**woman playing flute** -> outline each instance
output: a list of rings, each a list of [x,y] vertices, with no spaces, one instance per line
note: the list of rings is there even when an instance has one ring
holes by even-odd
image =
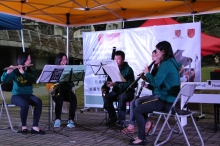
[[[28,134],[28,130],[26,121],[27,121],[28,112],[29,108],[29,104],[34,106],[33,124],[30,132],[33,134],[45,134],[45,131],[41,130],[38,126],[38,125],[42,110],[42,103],[41,99],[32,94],[33,93],[33,89],[32,85],[36,80],[35,75],[35,71],[29,67],[28,67],[31,63],[31,55],[25,52],[21,52],[23,53],[20,53],[17,59],[17,68],[14,69],[11,65],[8,70],[6,72],[5,71],[1,77],[1,81],[4,82],[8,82],[12,80],[13,81],[13,85],[11,103],[16,105],[20,107],[20,117],[22,124],[21,134]],[[25,66],[27,67],[22,67]]]

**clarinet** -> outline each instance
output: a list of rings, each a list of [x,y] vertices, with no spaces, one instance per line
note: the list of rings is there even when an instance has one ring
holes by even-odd
[[[144,77],[144,72],[140,73],[140,76],[129,86],[125,92],[129,91],[129,89],[130,89],[140,80],[143,75]],[[151,70],[150,73],[152,70],[152,66],[154,65],[155,61],[154,61],[147,67]]]
[[[145,81],[142,81],[141,86],[139,90],[137,96],[136,94],[135,101],[138,97],[139,98],[144,86],[145,86]]]

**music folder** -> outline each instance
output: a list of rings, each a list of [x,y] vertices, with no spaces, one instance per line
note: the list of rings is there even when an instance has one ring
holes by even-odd
[[[61,75],[60,79],[61,83],[63,81],[70,81],[74,82],[79,81],[83,81],[84,79],[86,67],[85,65],[65,65],[65,67],[63,73]]]

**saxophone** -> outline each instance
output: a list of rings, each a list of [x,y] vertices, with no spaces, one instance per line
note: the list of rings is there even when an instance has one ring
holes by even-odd
[[[51,96],[57,96],[57,92],[58,94],[57,89],[60,87],[61,83],[57,83],[55,84],[54,85],[50,87],[49,92]]]

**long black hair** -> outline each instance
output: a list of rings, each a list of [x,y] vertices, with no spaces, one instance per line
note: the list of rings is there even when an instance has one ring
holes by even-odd
[[[18,55],[17,60],[17,65],[24,65],[27,60],[28,60],[28,56],[30,55],[31,56],[29,53],[25,52],[22,52]],[[26,71],[29,72],[31,71],[31,68],[29,67],[28,66]]]
[[[60,53],[58,54],[57,55],[55,61],[54,65],[55,64],[56,65],[60,65],[61,60],[62,62],[62,57],[65,56],[66,56],[67,59],[67,57],[65,53]],[[68,64],[67,62],[66,65]]]
[[[163,42],[159,42],[156,46],[156,48],[160,50],[160,51],[164,51],[163,59],[159,62],[162,62],[170,58],[174,58],[175,59],[173,52],[172,47],[170,43],[166,41],[161,41]]]
[[[154,77],[155,76],[158,70],[158,64],[154,64],[152,71],[151,69],[151,73]],[[154,50],[153,49],[152,54],[157,52],[155,51],[157,50]]]

